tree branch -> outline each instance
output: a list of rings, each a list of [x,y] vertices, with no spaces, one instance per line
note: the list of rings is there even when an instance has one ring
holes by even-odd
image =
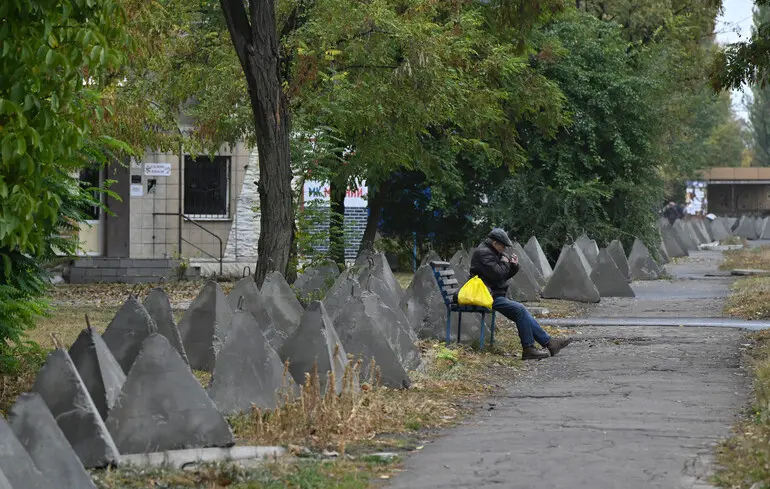
[[[254,38],[244,5],[242,0],[220,0],[220,2],[235,49],[245,73],[248,78],[250,70],[248,64],[249,52],[252,48]],[[257,1],[251,1],[249,5],[253,5]]]

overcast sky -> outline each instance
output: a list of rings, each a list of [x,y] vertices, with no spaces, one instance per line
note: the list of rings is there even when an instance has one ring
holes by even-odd
[[[723,0],[723,14],[718,19],[716,27],[717,37],[718,42],[722,44],[729,43],[748,38],[751,33],[753,0]],[[733,94],[733,107],[737,114],[745,119],[747,115],[745,108],[743,106],[743,98],[744,94],[736,90]]]

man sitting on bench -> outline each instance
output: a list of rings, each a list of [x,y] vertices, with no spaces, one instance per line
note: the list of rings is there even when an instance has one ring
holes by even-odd
[[[508,288],[507,281],[519,271],[518,257],[513,254],[510,258],[505,252],[506,247],[511,247],[512,243],[505,231],[499,228],[495,228],[489,234],[486,240],[473,254],[471,261],[470,272],[471,276],[478,276],[488,288],[494,300],[493,309],[516,323],[523,350],[522,355],[523,360],[539,360],[556,354],[570,343],[572,339],[563,339],[551,338],[542,328],[529,312],[525,306],[506,297]],[[549,351],[542,351],[535,346],[535,341]]]

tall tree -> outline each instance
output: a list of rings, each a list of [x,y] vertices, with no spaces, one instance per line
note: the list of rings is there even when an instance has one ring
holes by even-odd
[[[756,164],[760,166],[770,166],[770,89],[765,84],[753,84],[751,88],[752,94],[751,103],[749,107],[749,118],[753,140],[753,147]],[[756,37],[762,27],[770,22],[770,5],[760,5],[753,11],[753,23],[752,34]]]
[[[108,77],[124,58],[122,52],[129,40],[125,37],[123,12],[113,0],[70,1],[66,0],[20,0],[0,3],[0,107],[0,246],[0,365],[5,365],[7,351],[22,340],[23,330],[33,325],[36,314],[41,312],[41,298],[46,290],[47,281],[40,264],[58,253],[75,253],[78,247],[77,230],[79,223],[85,220],[84,206],[95,204],[90,189],[83,189],[75,176],[81,168],[96,160],[103,163],[111,148],[126,150],[110,137],[100,137],[95,130],[96,122],[106,114],[101,89]]]
[[[258,247],[259,258],[254,277],[260,287],[268,272],[277,270],[285,275],[291,249],[293,214],[293,204],[291,183],[292,175],[289,142],[290,138],[288,102],[282,84],[280,69],[281,59],[278,33],[276,27],[276,13],[274,0],[220,0],[233,44],[244,72],[251,106],[254,116],[254,124],[259,160],[260,177],[259,184],[261,230]]]
[[[759,18],[755,17],[755,24],[750,38],[746,41],[742,41],[730,44],[717,56],[712,66],[711,79],[713,87],[718,90],[740,89],[744,84],[766,86],[770,78],[770,23],[763,17]],[[755,6],[759,9],[770,7],[770,0],[755,0]]]

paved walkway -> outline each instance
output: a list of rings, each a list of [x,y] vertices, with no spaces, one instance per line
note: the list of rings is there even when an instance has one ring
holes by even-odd
[[[617,327],[580,327],[577,341],[555,358],[527,364],[530,371],[502,395],[489,401],[477,415],[407,459],[404,473],[393,479],[392,488],[466,488],[579,489],[706,488],[711,450],[715,441],[729,433],[730,426],[747,399],[748,379],[738,363],[745,333],[733,328],[695,328]],[[721,306],[729,291],[730,280],[706,277],[716,270],[720,254],[698,252],[689,263],[669,268],[677,280],[633,285],[639,291],[637,299],[604,301],[590,312],[590,317],[617,317],[624,309],[633,317],[703,317],[704,310],[715,316],[721,314]]]

